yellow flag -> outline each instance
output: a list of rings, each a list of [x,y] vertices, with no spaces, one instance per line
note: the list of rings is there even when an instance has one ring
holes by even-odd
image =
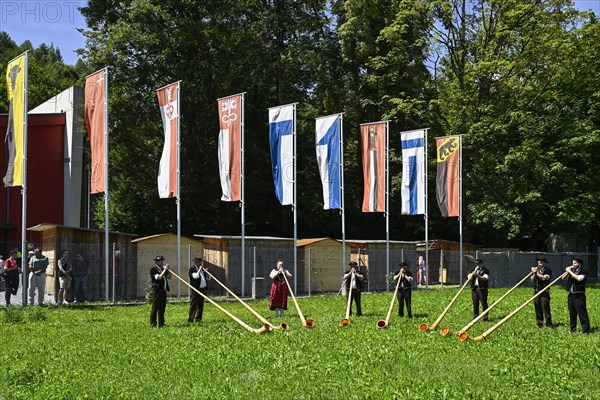
[[[8,123],[5,141],[8,147],[7,171],[3,180],[5,185],[10,187],[15,186],[22,186],[23,180],[23,141],[25,121],[25,112],[26,108],[25,99],[27,53],[25,53],[20,56],[12,60],[8,65],[6,76],[7,82],[9,105],[9,114]]]

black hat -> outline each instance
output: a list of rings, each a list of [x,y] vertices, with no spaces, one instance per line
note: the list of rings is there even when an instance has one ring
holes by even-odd
[[[356,265],[357,266],[358,265],[356,261],[351,261],[350,260],[349,265]]]
[[[475,263],[482,263],[485,261],[482,259],[477,259],[476,258]]]
[[[154,259],[154,261],[162,261],[166,259],[162,256],[156,256]]]
[[[403,262],[402,262],[398,264],[399,267],[403,267],[407,266],[407,263]]]
[[[194,261],[203,261],[203,258],[201,257],[194,257]]]
[[[548,260],[544,257],[536,257],[536,261],[541,261],[545,263],[548,263]]]
[[[578,262],[581,266],[584,266],[584,263],[582,259],[577,257],[573,257],[573,260]]]

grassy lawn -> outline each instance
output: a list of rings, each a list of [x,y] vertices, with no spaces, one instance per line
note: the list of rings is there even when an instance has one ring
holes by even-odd
[[[419,323],[432,324],[454,295],[457,288],[413,292],[413,320],[399,319],[396,306],[388,329],[376,329],[376,321],[384,318],[391,300],[391,294],[363,294],[363,317],[351,317],[351,325],[343,328],[339,324],[345,313],[345,298],[338,296],[316,296],[299,299],[305,317],[315,319],[316,325],[312,330],[302,327],[291,300],[285,319],[291,330],[261,335],[250,333],[209,304],[205,305],[204,323],[192,326],[186,324],[188,304],[167,304],[166,328],[149,329],[149,305],[126,307],[37,307],[0,309],[0,328],[3,344],[0,354],[0,399],[202,399],[346,399],[350,398],[507,399],[600,399],[600,287],[588,288],[588,310],[592,324],[592,335],[569,333],[566,293],[563,288],[553,288],[551,304],[555,329],[537,328],[532,304],[527,307],[483,341],[460,343],[455,335],[443,337],[438,333],[442,326],[448,326],[455,332],[468,323],[472,312],[469,290],[464,292],[435,332],[418,331]],[[477,336],[532,296],[532,288],[517,289],[491,313],[491,322],[479,322],[468,333]],[[236,302],[220,302],[223,306],[253,327],[261,327],[260,322]],[[248,303],[276,324],[282,321],[273,317],[266,300]],[[490,304],[507,290],[490,289]]]

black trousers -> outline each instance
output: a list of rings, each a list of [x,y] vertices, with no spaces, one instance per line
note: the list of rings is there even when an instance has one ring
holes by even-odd
[[[399,316],[402,317],[404,316],[404,305],[406,305],[407,313],[409,318],[412,318],[411,301],[411,288],[404,289],[400,288],[398,292],[397,297],[399,304]]]
[[[472,289],[473,314],[473,318],[479,317],[479,302],[482,306],[482,311],[487,310],[488,306],[488,288],[483,288],[477,287]],[[489,320],[487,314],[484,318],[485,321]]]
[[[537,325],[541,328],[544,324],[544,315],[547,326],[552,326],[552,320],[550,306],[550,296],[548,292],[545,293],[533,300],[536,316]]]
[[[575,333],[577,325],[577,316],[579,316],[579,320],[581,324],[583,333],[590,333],[590,325],[589,318],[586,306],[586,297],[585,293],[568,293],[568,307],[570,319],[570,331]]]
[[[5,275],[5,301],[7,306],[11,304],[10,303],[11,295],[16,295],[18,291],[19,283],[19,275],[15,274],[10,274],[12,275]]]
[[[356,305],[356,310],[357,316],[362,316],[361,303],[361,293],[359,290],[353,289],[351,293],[350,307],[350,311],[349,315],[352,315],[352,301],[354,301]]]
[[[190,307],[189,311],[188,322],[195,322],[193,321],[200,322],[202,319],[203,315],[204,301],[204,297],[192,290]],[[203,289],[197,289],[204,294],[207,288],[201,288]]]
[[[166,290],[158,290],[152,292],[152,304],[150,320],[150,324],[153,328],[157,326],[157,318],[158,320],[158,326],[160,327],[164,326],[165,322],[165,314],[167,294]]]

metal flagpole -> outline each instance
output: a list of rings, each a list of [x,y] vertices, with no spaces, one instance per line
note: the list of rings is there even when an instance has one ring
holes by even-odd
[[[296,189],[297,181],[296,176],[297,170],[296,153],[297,149],[296,142],[296,102],[293,105],[293,149],[293,229],[294,239],[293,246],[294,268],[294,292],[297,293],[297,276],[298,272],[297,259],[297,187]]]
[[[385,207],[386,229],[386,277],[389,276],[390,270],[390,256],[389,243],[390,239],[389,224],[389,121],[386,121],[386,146],[385,153],[386,157],[385,174]],[[386,285],[388,292],[390,289],[389,285]]]
[[[243,92],[241,95],[241,163],[241,280],[241,293],[243,297],[245,294],[245,248],[245,173],[244,164],[245,156],[244,152],[245,130],[245,108],[244,103],[245,97]]]
[[[26,241],[27,217],[27,150],[28,140],[27,138],[28,130],[28,52],[26,50],[24,60],[24,110],[22,118],[23,118],[23,136],[22,189],[22,230],[21,234],[22,246],[21,253],[22,283],[22,304],[27,306],[27,283],[28,269],[25,264],[28,262],[27,257],[27,245]]]
[[[428,128],[426,128],[424,134],[424,180],[425,178],[424,187],[425,213],[424,217],[425,221],[425,266],[426,280],[425,278],[426,289],[428,289],[429,272],[428,241],[428,141],[427,143],[428,135]],[[442,279],[439,280],[442,281]]]
[[[342,241],[343,245],[342,250],[342,263],[343,261],[342,270],[342,275],[345,271],[346,266],[345,249],[345,228],[344,189],[344,161],[343,154],[344,156],[343,145],[343,114],[339,114],[340,122],[340,187],[341,201],[342,233]]]
[[[105,67],[105,102],[104,106],[105,120],[105,149],[104,153],[105,181],[104,189],[105,195],[105,271],[106,275],[105,280],[105,292],[106,302],[110,301],[109,294],[109,194],[108,187],[109,183],[108,166],[109,143],[108,140],[108,73],[108,67]]]
[[[180,184],[180,118],[181,112],[180,103],[180,80],[177,84],[177,156],[176,169],[177,167],[177,196],[176,200],[177,208],[177,266],[178,275],[181,276],[181,207]],[[177,297],[179,298],[181,294],[180,290],[181,288],[181,282],[182,281],[178,280]]]
[[[460,250],[459,248],[460,268],[460,283],[462,286],[463,272],[463,231],[462,222],[463,224],[462,217],[462,135],[459,135],[459,242]]]

